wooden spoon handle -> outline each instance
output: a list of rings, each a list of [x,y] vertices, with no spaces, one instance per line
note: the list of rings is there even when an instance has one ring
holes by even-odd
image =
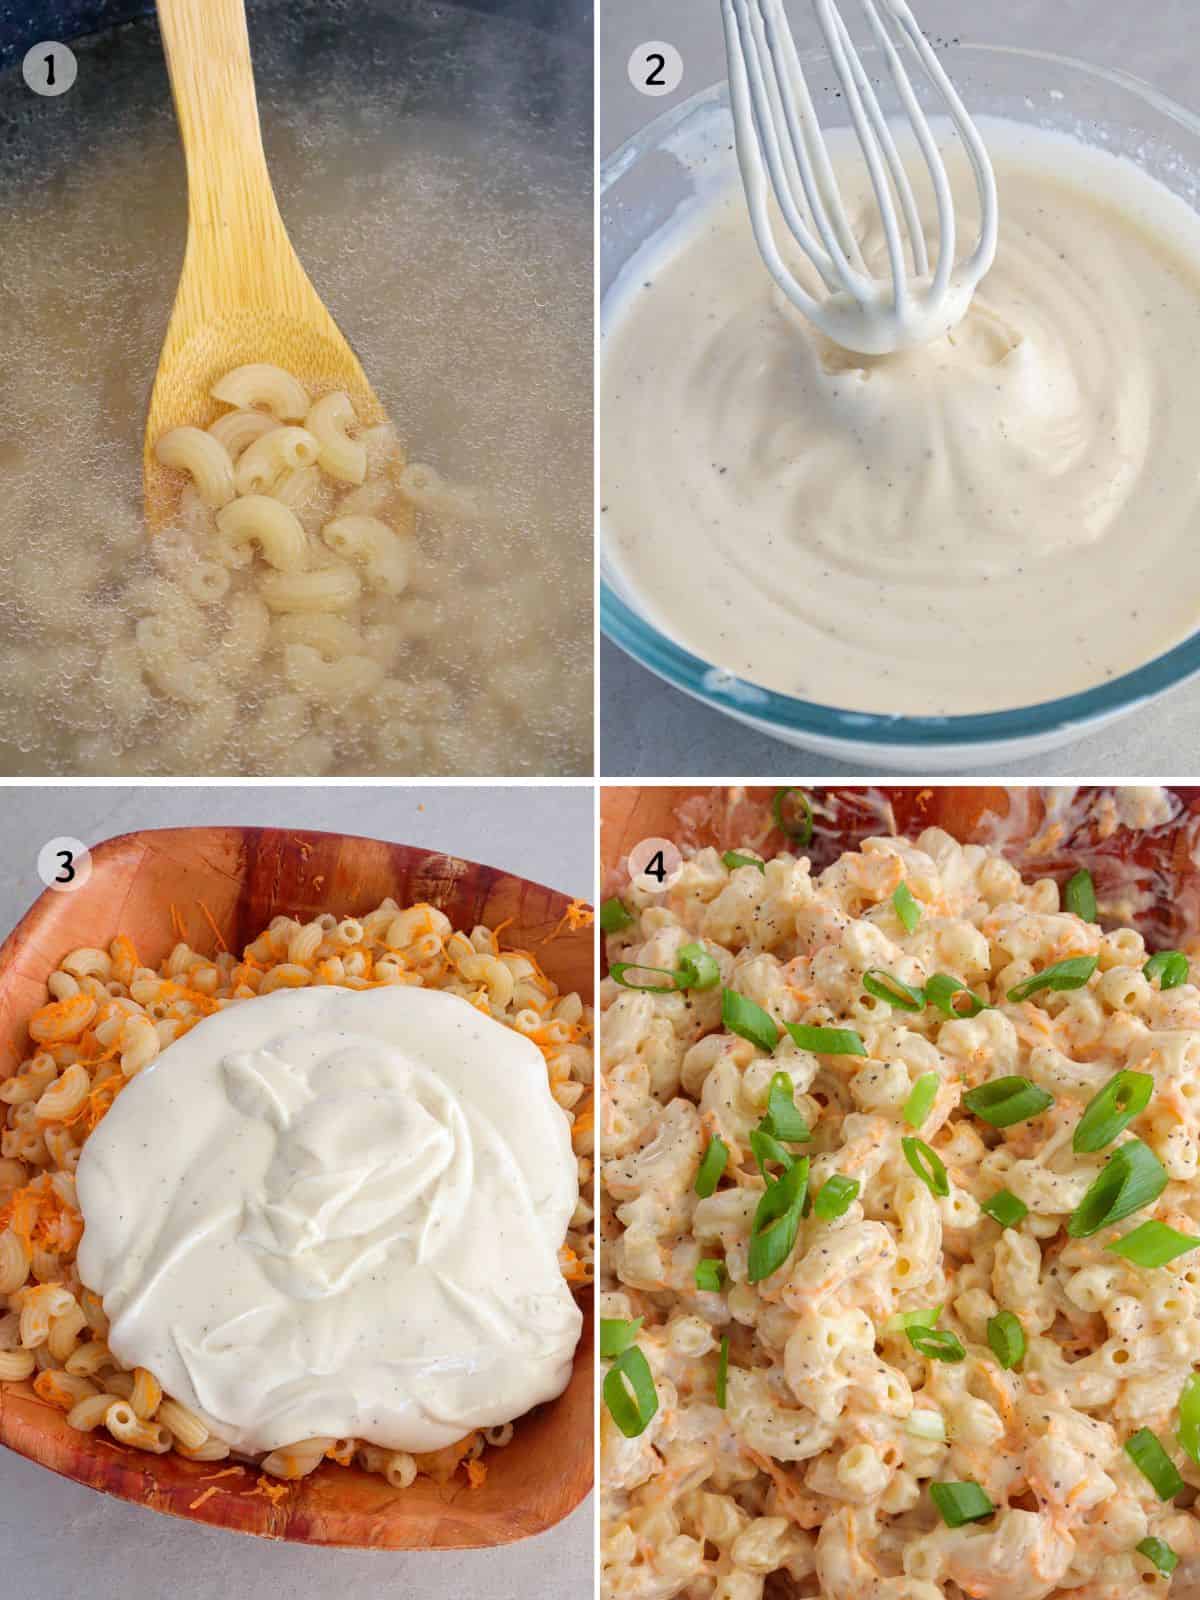
[[[186,159],[189,191],[189,247],[219,253],[230,298],[246,293],[245,273],[252,281],[261,275],[260,262],[271,259],[272,251],[259,249],[266,235],[283,231],[263,152],[244,0],[157,0],[157,12]]]

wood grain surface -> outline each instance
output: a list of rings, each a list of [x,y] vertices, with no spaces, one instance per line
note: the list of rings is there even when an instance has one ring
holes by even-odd
[[[195,947],[210,953],[216,946],[209,915],[229,948],[239,951],[277,915],[363,914],[389,895],[402,905],[424,899],[441,908],[458,929],[513,920],[502,935],[502,948],[527,947],[560,988],[577,990],[590,1003],[593,985],[593,930],[560,928],[569,901],[561,893],[478,863],[372,839],[278,829],[219,827],[133,833],[95,847],[91,880],[73,893],[44,892],[0,949],[0,1077],[8,1075],[27,1052],[26,1019],[45,998],[45,979],[65,954],[77,946],[106,945],[118,932],[129,936],[148,966],[161,962],[176,942],[171,919],[173,906]],[[229,1463],[193,1464],[176,1455],[152,1456],[68,1427],[64,1415],[41,1401],[28,1385],[0,1385],[0,1442],[67,1477],[155,1509],[252,1534],[316,1544],[406,1549],[466,1548],[503,1544],[548,1529],[577,1505],[591,1487],[593,1458],[593,1317],[590,1296],[584,1301],[585,1329],[567,1391],[521,1420],[509,1447],[488,1452],[488,1478],[474,1490],[460,1476],[444,1486],[422,1477],[408,1490],[392,1490],[380,1476],[327,1463],[307,1478],[288,1484],[277,1505],[259,1489],[256,1469],[225,1476]]]
[[[157,0],[157,9],[188,173],[188,231],[184,263],[149,406],[143,456],[146,516],[152,530],[169,520],[176,509],[179,479],[158,463],[153,447],[162,434],[179,425],[208,426],[222,409],[210,396],[211,386],[228,370],[251,361],[281,365],[313,391],[343,390],[349,394],[361,423],[369,427],[387,419],[359,361],[306,275],[288,236],[272,188],[262,143],[243,0]]]

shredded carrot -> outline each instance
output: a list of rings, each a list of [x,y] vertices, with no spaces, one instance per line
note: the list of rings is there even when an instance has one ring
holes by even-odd
[[[591,926],[594,920],[594,912],[588,903],[574,898],[568,905],[562,918],[551,933],[539,944],[544,945],[558,938],[567,927],[573,932]]]
[[[515,917],[509,917],[503,921],[490,931],[493,954],[499,954],[499,936],[501,932],[515,921]]]
[[[82,1120],[89,1131],[94,1129],[111,1108],[117,1096],[126,1085],[127,1081],[123,1076],[114,1075],[93,1088],[83,1103],[71,1117],[66,1119],[66,1125],[73,1125]]]
[[[281,1499],[285,1498],[288,1492],[288,1485],[283,1482],[274,1482],[264,1475],[260,1475],[254,1488],[244,1493],[242,1497],[248,1497],[260,1495],[270,1499],[273,1504],[278,1504]]]
[[[203,900],[197,902],[201,912],[211,929],[220,952],[228,952],[228,947],[211,912]]]
[[[484,1463],[478,1460],[470,1460],[466,1464],[467,1475],[472,1489],[481,1487],[487,1478],[488,1468]]]
[[[232,1475],[242,1475],[247,1469],[239,1465],[233,1465],[220,1471],[203,1475],[201,1481],[212,1481],[228,1477]]]
[[[211,1498],[218,1494],[218,1490],[215,1486],[212,1486],[202,1491],[200,1495],[189,1504],[189,1509],[195,1510],[202,1506]]]
[[[51,1184],[43,1178],[13,1192],[7,1204],[0,1209],[0,1229],[7,1227],[22,1241],[29,1252],[36,1243],[59,1254],[74,1249],[82,1235],[83,1225],[81,1214],[65,1203]]]

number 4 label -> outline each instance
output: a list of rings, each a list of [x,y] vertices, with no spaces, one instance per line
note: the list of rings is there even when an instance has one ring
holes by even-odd
[[[628,854],[628,868],[631,879],[637,888],[652,894],[670,890],[682,874],[683,863],[679,849],[670,841],[662,838],[652,837],[640,841]]]

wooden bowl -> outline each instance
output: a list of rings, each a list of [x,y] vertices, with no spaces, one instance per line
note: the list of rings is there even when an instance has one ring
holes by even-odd
[[[1200,956],[1200,788],[1140,790],[1092,787],[1057,789],[950,786],[807,787],[814,804],[814,838],[808,850],[817,870],[870,835],[896,833],[914,838],[925,827],[940,827],[964,843],[994,844],[1028,877],[1055,876],[1061,883],[1082,866],[1093,872],[1103,922],[1135,924],[1153,948],[1181,947]],[[633,845],[647,837],[667,838],[683,846],[753,847],[765,855],[795,848],[774,825],[772,803],[778,787],[612,787],[601,790],[602,894],[616,894],[629,877],[624,861]]]
[[[529,947],[554,982],[591,1000],[593,981],[592,930],[559,931],[569,901],[563,894],[475,862],[364,838],[278,829],[199,828],[133,833],[96,846],[90,880],[73,893],[44,892],[0,949],[0,1075],[7,1076],[27,1052],[26,1019],[44,999],[46,978],[69,950],[129,935],[146,964],[157,964],[174,946],[173,907],[196,948],[209,952],[216,945],[205,909],[231,949],[240,950],[279,913],[309,918],[329,909],[348,916],[365,913],[390,894],[401,905],[425,900],[441,908],[458,929],[513,920],[503,934],[504,947]],[[476,1489],[457,1479],[443,1486],[421,1477],[409,1490],[392,1490],[380,1476],[326,1462],[313,1475],[289,1484],[277,1504],[257,1489],[259,1473],[252,1467],[221,1477],[230,1463],[196,1464],[175,1455],[153,1456],[68,1427],[64,1415],[40,1400],[28,1384],[0,1386],[0,1442],[63,1475],[138,1504],[239,1531],[312,1544],[408,1549],[450,1549],[500,1545],[547,1530],[573,1509],[590,1489],[593,1472],[593,1310],[589,1296],[572,1378],[565,1394],[520,1420],[510,1446],[489,1453],[487,1480]]]

